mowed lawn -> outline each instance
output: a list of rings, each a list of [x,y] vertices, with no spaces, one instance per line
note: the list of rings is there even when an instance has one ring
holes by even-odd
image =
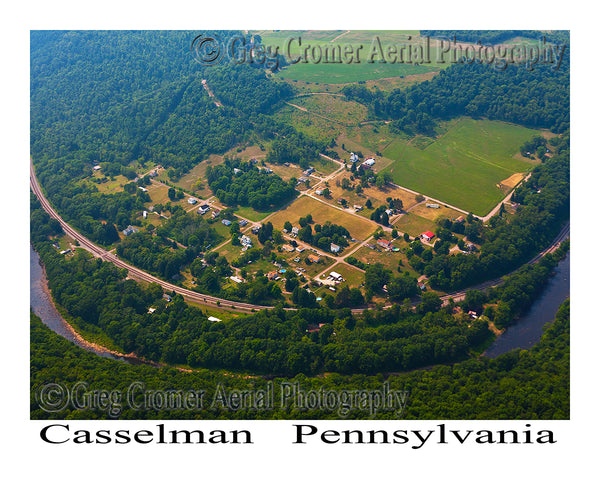
[[[386,168],[392,175],[395,183],[479,215],[486,215],[505,195],[497,185],[515,173],[527,171],[534,167],[531,163],[518,158],[519,147],[540,131],[498,121],[476,120],[466,117],[459,120],[445,135],[421,150],[402,140],[394,140],[382,153],[395,162]]]
[[[275,229],[282,229],[285,222],[289,220],[294,226],[299,226],[298,221],[299,218],[311,214],[313,221],[313,233],[314,231],[314,224],[324,224],[328,221],[334,224],[340,225],[346,228],[353,238],[360,240],[364,240],[377,229],[375,224],[361,217],[340,210],[332,206],[325,204],[307,196],[302,196],[295,201],[286,208],[269,218]]]

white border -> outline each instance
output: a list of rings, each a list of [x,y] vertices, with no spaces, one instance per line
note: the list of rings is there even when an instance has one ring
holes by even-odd
[[[20,474],[35,473],[49,479],[83,475],[89,478],[140,476],[176,478],[180,475],[233,477],[236,473],[252,478],[304,478],[308,476],[346,478],[364,478],[375,474],[418,475],[429,478],[439,474],[447,478],[468,478],[477,475],[487,478],[562,478],[574,471],[598,471],[591,465],[594,459],[596,380],[595,362],[597,321],[594,278],[598,264],[595,252],[595,190],[598,170],[596,113],[598,109],[595,25],[590,24],[593,13],[584,6],[554,1],[541,4],[510,0],[494,4],[482,2],[430,2],[408,5],[403,2],[348,2],[331,4],[314,0],[288,3],[248,1],[217,4],[205,2],[154,1],[132,3],[110,0],[102,2],[61,1],[14,4],[5,11],[2,35],[4,55],[2,82],[5,99],[2,118],[4,144],[3,221],[2,250],[5,254],[2,279],[5,359],[5,380],[2,399],[4,457]],[[551,28],[571,30],[572,60],[572,190],[573,194],[572,245],[573,290],[572,313],[572,420],[557,422],[539,422],[556,433],[559,443],[551,447],[526,446],[466,447],[436,447],[413,450],[400,446],[290,445],[291,421],[225,422],[220,428],[250,428],[256,432],[257,444],[249,447],[169,446],[144,446],[60,447],[44,445],[38,438],[41,422],[29,422],[28,341],[28,263],[28,181],[27,156],[29,149],[29,29],[83,29],[185,29],[222,28],[371,29],[434,28]],[[521,428],[525,422],[443,422],[462,428]],[[411,422],[403,428],[426,429],[441,422]],[[119,428],[142,429],[145,422],[119,422]],[[375,422],[375,428],[399,428],[395,422]],[[106,428],[105,422],[85,422],[85,428]],[[325,422],[328,428],[344,428],[345,422]],[[584,253],[584,241],[593,254]],[[367,428],[367,422],[360,422],[360,428]]]

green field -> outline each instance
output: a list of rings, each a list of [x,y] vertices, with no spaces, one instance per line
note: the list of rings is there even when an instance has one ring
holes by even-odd
[[[502,122],[466,118],[461,119],[441,137],[422,150],[403,140],[395,140],[383,151],[383,155],[395,161],[385,169],[392,173],[395,183],[479,215],[486,215],[504,196],[497,184],[515,173],[528,171],[533,167],[532,163],[523,159],[518,155],[520,146],[540,131]]]
[[[335,31],[268,31],[250,32],[261,36],[263,45],[270,46],[278,46],[281,54],[288,57],[288,39],[293,38],[289,52],[289,61],[305,54],[307,62],[302,61],[287,66],[278,72],[276,76],[285,79],[315,83],[332,84],[346,83],[419,74],[440,70],[448,65],[434,65],[433,61],[436,57],[436,48],[430,48],[431,66],[421,63],[421,57],[417,55],[403,61],[392,62],[390,56],[385,63],[379,62],[380,57],[372,55],[373,47],[378,37],[383,50],[393,46],[399,48],[411,46],[416,52],[423,43],[418,31],[348,31],[339,30]],[[345,47],[352,48],[353,54],[344,58],[342,63],[325,62],[325,48],[334,49],[337,45],[341,52]],[[298,37],[303,42],[299,46]]]

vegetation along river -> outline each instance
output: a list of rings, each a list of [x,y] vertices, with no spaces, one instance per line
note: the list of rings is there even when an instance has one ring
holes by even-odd
[[[545,324],[552,321],[560,305],[570,294],[570,257],[568,253],[565,259],[561,261],[555,270],[555,274],[549,281],[543,293],[534,303],[528,313],[507,329],[483,354],[492,358],[516,348],[527,349],[539,341]],[[37,253],[30,245],[30,305],[33,311],[51,330],[79,346],[104,357],[123,359],[131,363],[140,363],[132,359],[125,357],[98,345],[87,342],[65,321],[54,305],[47,284],[46,276]]]

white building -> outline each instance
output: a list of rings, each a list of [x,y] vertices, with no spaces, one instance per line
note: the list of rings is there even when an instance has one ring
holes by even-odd
[[[332,253],[338,253],[340,250],[340,246],[336,244],[332,243],[330,245],[330,249]]]
[[[359,159],[358,155],[354,154],[356,153],[351,152],[350,159],[352,163],[354,163],[358,161]]]
[[[250,247],[252,246],[252,242],[251,238],[246,235],[242,235],[242,236],[240,239],[242,246],[246,247]]]
[[[373,158],[367,158],[364,163],[369,166],[373,166],[375,163],[375,159]]]
[[[329,277],[336,281],[343,281],[343,279],[342,275],[336,272],[332,271],[331,273],[330,271]]]
[[[191,197],[187,199],[188,203],[192,205],[196,204],[198,200],[196,198],[192,197]]]

